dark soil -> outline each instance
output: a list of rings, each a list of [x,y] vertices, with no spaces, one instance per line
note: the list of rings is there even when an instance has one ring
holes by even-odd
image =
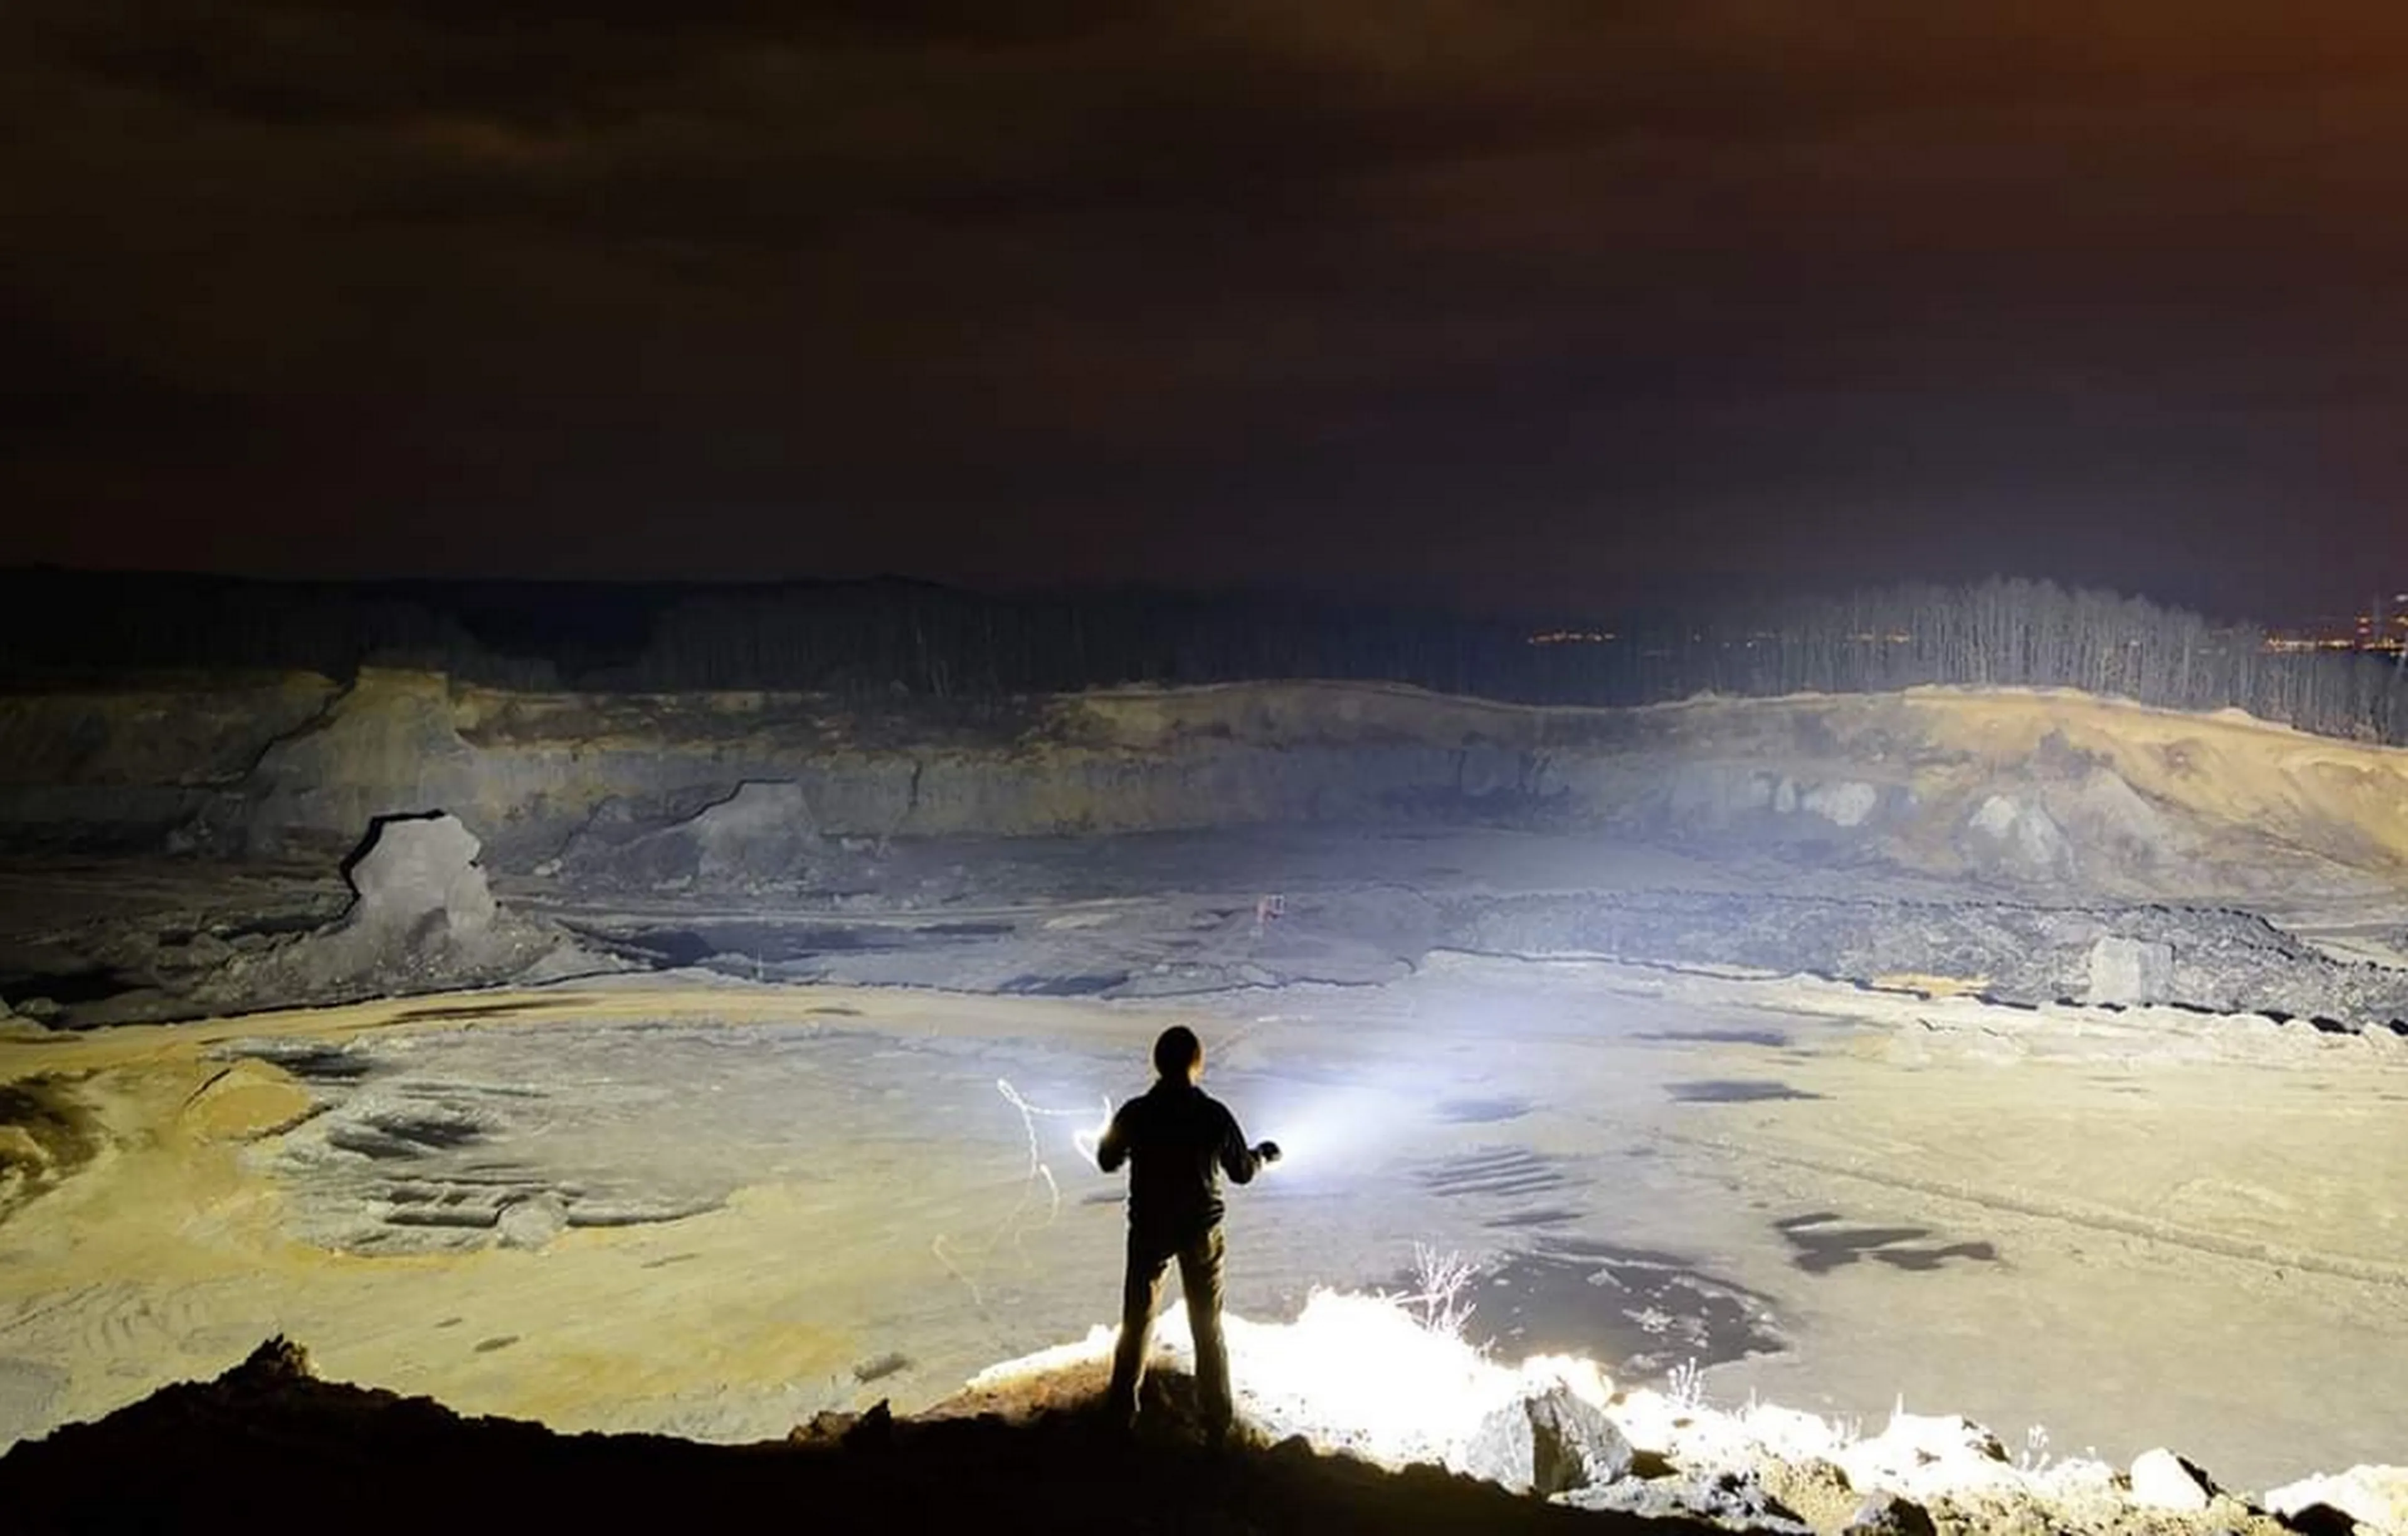
[[[95,1424],[70,1427],[0,1456],[0,1502],[9,1531],[268,1529],[329,1518],[349,1530],[533,1529],[685,1529],[766,1517],[781,1529],[942,1532],[1182,1532],[1589,1531],[1705,1532],[1711,1526],[1573,1511],[1426,1468],[1397,1474],[1301,1444],[1209,1446],[1191,1431],[1183,1379],[1162,1375],[1150,1382],[1145,1433],[1116,1436],[1087,1411],[1045,1412],[1022,1424],[987,1416],[895,1421],[882,1412],[822,1419],[783,1442],[729,1448],[654,1436],[558,1435],[534,1423],[462,1417],[432,1401],[314,1380],[299,1348],[276,1340],[215,1382],[171,1387]]]

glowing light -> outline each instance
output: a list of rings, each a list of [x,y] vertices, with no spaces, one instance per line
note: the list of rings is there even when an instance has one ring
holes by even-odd
[[[1400,1120],[1391,1097],[1370,1088],[1333,1088],[1282,1111],[1273,1135],[1283,1154],[1278,1172],[1283,1179],[1323,1173],[1369,1156],[1383,1145],[1395,1139]]]
[[[1007,1078],[996,1079],[996,1089],[1022,1116],[1027,1148],[1027,1173],[1021,1199],[1004,1223],[1018,1243],[1022,1231],[1016,1224],[1035,1184],[1041,1182],[1048,1194],[1048,1213],[1044,1226],[1058,1218],[1062,1197],[1059,1185],[1042,1151],[1037,1126],[1038,1118],[1075,1119],[1083,1116],[1083,1111],[1048,1108],[1032,1104],[1023,1097]],[[1108,1096],[1102,1100],[1102,1117],[1093,1132],[1073,1131],[1073,1146],[1091,1166],[1096,1165],[1097,1145],[1111,1120],[1111,1108]]]
[[[1021,1193],[992,1236],[976,1249],[979,1254],[993,1254],[1007,1235],[1025,1264],[1029,1259],[1023,1243],[1028,1231],[1048,1229],[1059,1218],[1062,1198],[1059,1184],[1046,1156],[1037,1124],[1039,1119],[1077,1119],[1084,1116],[1084,1110],[1056,1109],[1031,1103],[1004,1077],[995,1083],[999,1094],[1021,1114],[1025,1141],[1026,1160]],[[969,1292],[974,1307],[985,1311],[984,1293],[973,1276],[956,1259],[950,1245],[950,1234],[939,1234],[931,1241],[932,1256]],[[1101,1118],[1093,1131],[1074,1130],[1071,1138],[1074,1148],[1091,1166],[1095,1163],[1096,1147],[1111,1117],[1111,1107],[1108,1097],[1102,1099]],[[1044,1191],[1044,1219],[1032,1223],[1024,1218],[1040,1184]]]
[[[1603,1409],[1612,1395],[1611,1384],[1595,1362],[1565,1357],[1535,1357],[1517,1368],[1498,1362],[1460,1340],[1425,1328],[1391,1300],[1316,1289],[1294,1324],[1257,1324],[1231,1314],[1224,1318],[1235,1397],[1241,1418],[1276,1438],[1297,1434],[1324,1450],[1345,1451],[1393,1468],[1426,1461],[1460,1468],[1468,1442],[1490,1414],[1526,1395],[1561,1385]],[[1099,1325],[1082,1340],[991,1368],[970,1382],[972,1390],[993,1390],[1059,1370],[1099,1362],[1111,1355],[1115,1330]],[[1156,1353],[1180,1369],[1192,1369],[1193,1350],[1182,1307],[1166,1310],[1156,1330]]]
[[[1041,1174],[1050,1185],[1053,1181],[1051,1172],[1042,1160],[1035,1121],[1039,1118],[1076,1119],[1084,1116],[1084,1110],[1058,1109],[1034,1105],[1023,1097],[1007,1078],[998,1078],[996,1085],[1000,1094],[1022,1114],[1028,1145],[1032,1175]],[[1100,1139],[1109,1128],[1113,1111],[1108,1095],[1100,1098],[1099,1116],[1092,1130],[1073,1131],[1072,1145],[1091,1166],[1095,1166]]]
[[[1742,1471],[1771,1459],[1834,1461],[1860,1491],[1886,1488],[1911,1498],[1998,1495],[2041,1501],[2090,1499],[2114,1487],[2114,1471],[2086,1458],[2008,1461],[1987,1430],[1958,1417],[1908,1414],[1901,1403],[1880,1433],[1864,1437],[1842,1421],[1756,1401],[1729,1412],[1706,1404],[1700,1391],[1618,1390],[1595,1361],[1570,1356],[1534,1357],[1512,1367],[1448,1334],[1423,1326],[1394,1300],[1316,1289],[1294,1324],[1258,1324],[1232,1315],[1224,1319],[1240,1418],[1275,1439],[1297,1434],[1325,1452],[1346,1452],[1393,1469],[1422,1462],[1469,1472],[1469,1444],[1489,1415],[1522,1399],[1562,1387],[1599,1409],[1634,1445],[1692,1472]],[[1001,1393],[1056,1372],[1098,1367],[1113,1350],[1114,1330],[1099,1325],[1081,1340],[992,1367],[968,1383],[973,1392]],[[1183,1308],[1167,1310],[1156,1330],[1156,1354],[1180,1369],[1193,1366]]]
[[[1462,1448],[1488,1413],[1517,1399],[1525,1388],[1525,1373],[1490,1359],[1459,1340],[1427,1330],[1390,1301],[1316,1289],[1293,1325],[1257,1324],[1232,1314],[1224,1316],[1233,1390],[1240,1418],[1278,1439],[1298,1433],[1323,1450],[1346,1451],[1392,1468],[1421,1462],[1458,1464]],[[992,1390],[1066,1368],[1090,1364],[1110,1357],[1115,1330],[1099,1325],[1083,1340],[991,1368],[970,1381],[971,1390]],[[1156,1328],[1155,1354],[1181,1370],[1192,1370],[1193,1349],[1183,1308],[1167,1308]],[[1574,1388],[1601,1405],[1609,1393],[1602,1374],[1585,1361],[1546,1379],[1574,1378]],[[1557,1371],[1555,1362],[1533,1361],[1541,1373]]]

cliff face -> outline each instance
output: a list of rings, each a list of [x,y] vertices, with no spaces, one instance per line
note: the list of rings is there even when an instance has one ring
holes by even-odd
[[[922,704],[866,708],[811,695],[533,695],[456,686],[437,675],[367,670],[348,689],[305,676],[238,686],[47,694],[0,700],[0,836],[10,846],[159,847],[236,859],[323,860],[351,847],[376,816],[444,808],[461,817],[499,870],[526,870],[602,844],[614,848],[735,802],[750,784],[745,827],[781,806],[757,835],[856,838],[1060,835],[1280,824],[1502,824],[1884,860],[1924,873],[2157,892],[2209,886],[2242,889],[2311,866],[2395,882],[2408,867],[2408,752],[2324,740],[2234,716],[2188,717],[2072,694],[1957,691],[1692,703],[1625,711],[1532,709],[1374,685],[1284,683],[1099,692],[973,710]]]

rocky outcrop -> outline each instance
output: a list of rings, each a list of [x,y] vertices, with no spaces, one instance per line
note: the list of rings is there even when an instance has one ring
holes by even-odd
[[[2267,1508],[2298,1529],[2312,1529],[2317,1510],[2336,1513],[2371,1536],[2408,1536],[2408,1466],[2360,1466],[2340,1473],[2312,1476],[2272,1490],[2263,1500]]]
[[[1611,1484],[1569,1491],[1559,1500],[1570,1507],[1600,1514],[1624,1515],[1672,1525],[1710,1521],[1709,1529],[1755,1533],[1758,1536],[1813,1536],[1813,1529],[1781,1502],[1756,1471],[1726,1469],[1678,1472],[1653,1478],[1628,1476]]]
[[[192,989],[194,1003],[237,1009],[322,1003],[369,995],[397,995],[462,987],[545,980],[615,968],[620,963],[587,952],[557,926],[502,910],[490,889],[475,835],[449,812],[428,811],[379,818],[344,868],[355,899],[341,918],[308,932],[286,937],[263,949],[236,950]]]
[[[345,873],[356,901],[345,922],[350,928],[411,938],[437,922],[452,942],[471,942],[490,931],[498,910],[484,872],[478,862],[480,841],[448,812],[380,818]]]
[[[208,858],[335,858],[375,818],[442,804],[478,836],[494,867],[516,873],[582,851],[627,860],[637,885],[722,873],[738,884],[780,872],[724,866],[704,823],[643,849],[634,844],[720,806],[767,817],[799,858],[811,839],[1039,836],[1297,823],[1493,825],[1590,830],[1759,854],[1767,848],[2038,889],[2244,890],[2297,866],[2396,881],[2408,868],[2408,752],[2323,741],[2244,720],[2186,716],[2066,694],[1929,690],[1889,695],[1711,701],[1618,711],[1506,705],[1386,685],[1281,682],[960,704],[924,699],[866,704],[807,695],[524,693],[459,686],[438,675],[365,668],[349,687],[301,678],[265,688],[108,692],[0,701],[13,752],[0,767],[0,846],[169,846]]]
[[[668,826],[655,828],[635,819],[617,803],[571,837],[557,862],[557,872],[568,879],[666,889],[748,890],[803,884],[818,870],[825,844],[802,786],[793,781],[745,781],[730,796]]]
[[[1886,1490],[1877,1491],[1856,1506],[1841,1529],[1843,1536],[1936,1536],[1936,1527],[1928,1512],[1920,1505]]]
[[[2220,1490],[2200,1468],[2168,1449],[2160,1447],[2143,1452],[2133,1460],[2128,1475],[2130,1500],[2143,1508],[2191,1514],[2204,1513]]]
[[[1633,1447],[1601,1411],[1559,1383],[1494,1409],[1474,1431],[1461,1454],[1461,1470],[1511,1489],[1544,1497],[1612,1483],[1631,1472]]]
[[[0,845],[20,848],[82,848],[189,851],[194,825],[252,772],[267,744],[320,717],[340,690],[324,677],[297,675],[264,682],[226,681],[210,686],[137,687],[92,692],[52,690],[0,697]]]
[[[1967,849],[1970,862],[1977,869],[2000,873],[2029,881],[2062,879],[2071,870],[2073,854],[2062,828],[2044,807],[2016,796],[1994,792],[1984,799],[1968,820],[1962,844]]]

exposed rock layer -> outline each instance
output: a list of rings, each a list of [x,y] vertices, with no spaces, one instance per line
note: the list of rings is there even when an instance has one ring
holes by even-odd
[[[240,688],[43,695],[0,700],[13,752],[0,767],[0,841],[179,846],[235,856],[324,858],[342,851],[374,818],[440,804],[457,814],[503,871],[580,855],[642,875],[641,835],[698,818],[766,818],[799,857],[812,837],[1021,836],[1285,823],[1490,823],[1591,828],[1759,849],[1784,847],[2030,887],[2073,884],[2097,890],[2251,889],[2306,865],[2396,881],[2408,866],[2408,752],[2326,740],[2230,716],[2186,716],[2069,694],[1925,690],[1889,695],[1711,702],[1617,711],[1509,706],[1388,686],[1285,683],[1107,692],[968,708],[925,702],[868,709],[809,696],[527,694],[455,686],[437,675],[365,670],[348,689],[308,677]],[[664,877],[755,875],[703,820],[662,849]]]

